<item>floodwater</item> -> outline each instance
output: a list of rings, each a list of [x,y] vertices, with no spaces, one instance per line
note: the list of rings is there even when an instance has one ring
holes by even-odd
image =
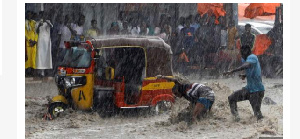
[[[158,115],[152,115],[148,114],[143,111],[139,111],[131,110],[137,114],[129,115],[125,113],[108,118],[102,118],[95,112],[75,111],[69,108],[59,117],[51,121],[43,120],[42,117],[46,111],[46,106],[48,99],[58,94],[53,80],[40,82],[26,81],[25,122],[25,133],[26,138],[116,138],[128,139],[137,138],[191,138],[253,138],[274,136],[279,137],[283,136],[283,82],[282,78],[269,79],[263,78],[263,82],[265,86],[265,97],[269,98],[277,104],[271,104],[264,100],[262,106],[262,112],[265,118],[261,121],[257,121],[253,114],[249,101],[238,102],[238,109],[241,119],[239,122],[234,122],[231,115],[227,99],[233,90],[239,89],[247,84],[246,82],[239,79],[236,76],[228,78],[216,79],[198,79],[193,76],[189,77],[191,82],[197,82],[206,84],[212,88],[215,92],[216,100],[210,113],[196,122],[192,124],[186,121],[176,121],[178,114],[186,109],[190,103],[182,98],[178,98],[172,109],[169,113]]]

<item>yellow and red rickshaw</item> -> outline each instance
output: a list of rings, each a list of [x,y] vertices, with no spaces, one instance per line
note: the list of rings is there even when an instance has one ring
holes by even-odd
[[[157,37],[141,37],[119,36],[109,36],[103,38],[95,39],[82,42],[69,41],[65,42],[66,49],[64,57],[58,69],[58,74],[55,79],[59,91],[59,95],[53,97],[51,103],[47,109],[52,118],[56,117],[68,107],[81,110],[96,110],[105,114],[111,114],[121,109],[134,108],[151,108],[156,114],[170,109],[175,100],[172,91],[175,82],[170,82],[164,79],[158,79],[154,76],[159,75],[173,76],[171,56],[172,52],[170,46],[161,39]]]

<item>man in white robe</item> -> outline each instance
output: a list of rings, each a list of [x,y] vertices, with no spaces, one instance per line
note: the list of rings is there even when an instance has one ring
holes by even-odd
[[[41,12],[41,17],[40,21],[38,21],[36,25],[37,25],[36,32],[39,34],[38,39],[37,49],[36,62],[36,69],[40,69],[41,71],[41,76],[45,76],[45,74],[44,70],[47,69],[52,69],[52,62],[51,47],[50,28],[54,27],[53,26],[50,21],[51,20],[45,20],[46,15]]]

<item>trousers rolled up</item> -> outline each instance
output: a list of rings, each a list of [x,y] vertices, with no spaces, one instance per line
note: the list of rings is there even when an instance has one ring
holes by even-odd
[[[249,92],[246,88],[242,88],[244,89],[238,90],[236,91],[231,94],[228,98],[229,103],[231,111],[231,112],[234,116],[238,116],[237,106],[237,102],[246,100],[250,100],[249,101],[251,105],[255,116],[259,119],[263,118],[261,111],[261,106],[262,100],[264,96],[264,91],[253,92]]]

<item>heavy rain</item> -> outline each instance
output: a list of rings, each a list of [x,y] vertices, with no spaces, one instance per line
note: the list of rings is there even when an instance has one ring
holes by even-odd
[[[25,3],[25,10],[25,83],[25,138],[32,138],[208,138],[240,138],[283,137],[283,4],[275,3],[134,3]]]

